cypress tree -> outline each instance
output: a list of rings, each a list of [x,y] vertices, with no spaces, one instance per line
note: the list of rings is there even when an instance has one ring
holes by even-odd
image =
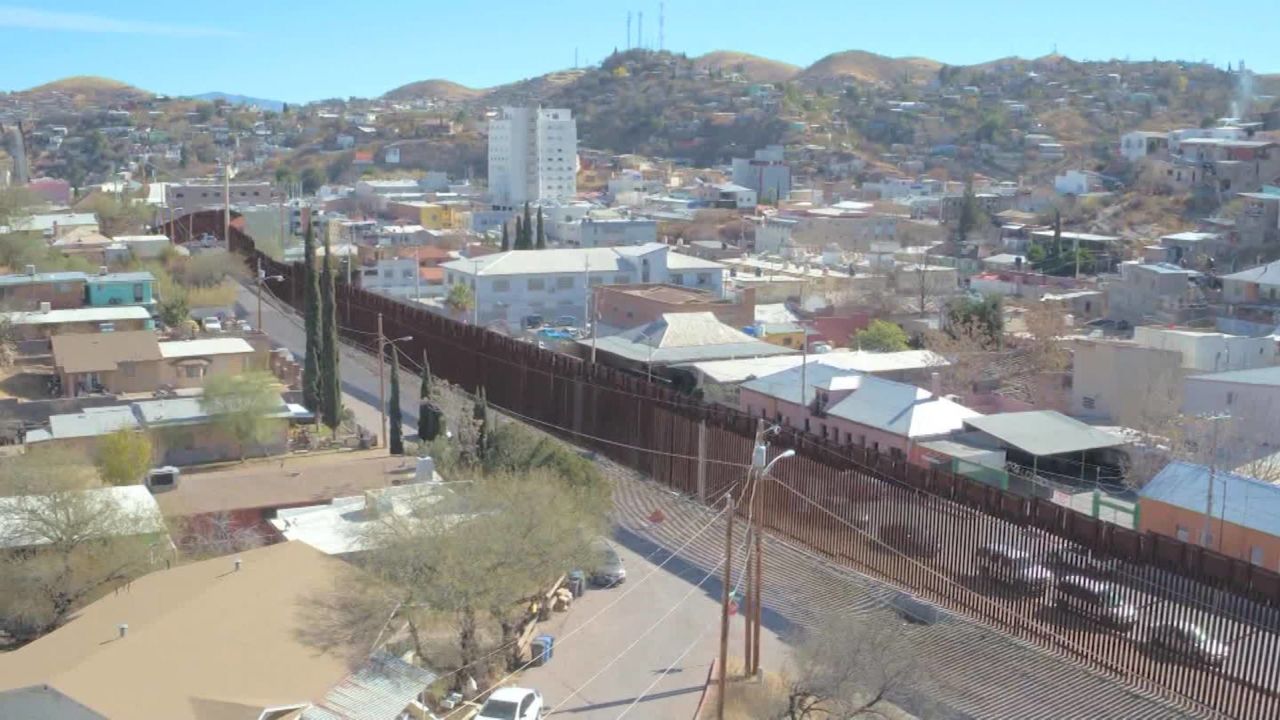
[[[331,263],[331,249],[327,236],[325,242],[324,264],[321,273],[321,338],[320,385],[321,391],[319,403],[324,424],[336,434],[341,418],[341,386],[339,376],[339,342],[336,315],[335,279]]]
[[[523,235],[522,222],[520,216],[517,215],[515,219],[515,235],[512,248],[516,250],[525,249],[522,247]]]
[[[501,238],[501,251],[505,252],[511,250],[507,224],[505,221],[502,225]]]
[[[403,423],[400,396],[399,365],[398,350],[395,345],[391,344],[392,353],[390,379],[390,397],[388,413],[389,426],[389,434],[388,447],[391,455],[404,455],[404,450],[402,425]]]
[[[312,227],[309,223],[304,238],[304,292],[305,350],[303,380],[303,391],[304,405],[314,413],[318,414],[320,393],[320,297],[317,274],[314,266],[315,250]]]
[[[540,250],[546,248],[546,241],[544,227],[543,213],[540,207],[538,211],[536,223],[536,248]]]
[[[425,351],[423,355],[422,374],[420,392],[418,430],[419,441],[432,442],[443,430],[444,423],[442,413],[431,400],[431,373]]]
[[[532,249],[533,245],[533,225],[530,204],[526,201],[524,205],[523,221],[522,225],[523,233],[519,243],[520,249]]]
[[[476,460],[482,464],[487,461],[489,453],[490,433],[488,407],[484,388],[480,387],[476,393],[473,409],[473,419],[477,424],[476,449]]]

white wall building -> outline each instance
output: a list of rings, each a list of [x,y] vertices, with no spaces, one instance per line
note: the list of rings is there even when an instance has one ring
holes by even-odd
[[[569,109],[523,108],[505,107],[489,124],[488,182],[491,199],[495,205],[512,206],[543,200],[567,200],[576,196],[577,148],[576,124]]]
[[[1089,192],[1090,184],[1090,177],[1087,173],[1077,170],[1068,170],[1061,175],[1054,178],[1054,190],[1060,194],[1082,195]]]
[[[1157,326],[1139,326],[1134,329],[1133,342],[1139,346],[1180,352],[1182,359],[1182,366],[1185,370],[1204,372],[1221,372],[1252,369],[1273,366],[1276,361],[1276,342],[1271,336],[1251,337],[1182,329],[1170,329]]]
[[[569,314],[581,323],[591,288],[601,285],[645,283],[671,283],[705,290],[717,298],[722,297],[725,267],[718,263],[670,251],[668,245],[652,243],[646,245],[602,248],[566,248],[513,251],[451,261],[442,265],[446,269],[445,285],[465,284],[473,289],[480,324],[503,322],[514,329],[528,315],[540,315],[549,320]]]

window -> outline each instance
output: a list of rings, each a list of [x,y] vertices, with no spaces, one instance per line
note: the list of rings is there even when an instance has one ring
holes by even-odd
[[[138,283],[133,285],[133,296],[134,302],[143,302],[144,298],[144,284]]]
[[[1235,397],[1235,393],[1230,391],[1226,393],[1226,404],[1229,405],[1233,404]]]
[[[1086,396],[1082,398],[1082,406],[1086,409],[1095,409],[1095,398]]]
[[[203,367],[196,365],[192,365],[184,368],[184,374],[186,378],[197,379],[203,377]]]
[[[541,291],[545,290],[545,280],[542,278],[532,278],[527,280],[527,289],[530,291]]]
[[[697,285],[702,286],[709,285],[711,281],[711,277],[710,273],[697,273]]]
[[[805,432],[810,432],[811,430],[810,423],[810,419],[809,418],[805,418],[804,422],[804,426]]]
[[[574,278],[570,277],[561,277],[556,279],[556,285],[557,289],[574,289]]]
[[[1249,558],[1251,563],[1257,565],[1263,565],[1264,561],[1264,548],[1260,546],[1251,546]]]
[[[510,292],[510,282],[507,280],[494,280],[491,285],[492,292]]]
[[[613,284],[629,284],[631,281],[631,277],[626,274],[620,274],[614,276]]]
[[[677,285],[683,285],[684,281],[683,274],[679,273],[672,273],[670,276],[670,283]]]
[[[591,277],[589,280],[589,285],[593,287],[597,286],[602,284],[603,279],[599,277]]]

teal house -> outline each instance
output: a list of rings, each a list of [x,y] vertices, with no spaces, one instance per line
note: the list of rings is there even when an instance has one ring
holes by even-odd
[[[155,302],[155,278],[150,272],[140,271],[138,272],[104,273],[88,276],[86,286],[86,305],[92,307],[128,305],[139,305],[151,308]]]

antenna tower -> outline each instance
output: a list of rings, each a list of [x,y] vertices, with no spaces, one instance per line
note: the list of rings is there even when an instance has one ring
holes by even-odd
[[[664,2],[659,2],[659,27],[658,50],[661,51],[665,49],[664,24],[665,26],[665,13]]]

